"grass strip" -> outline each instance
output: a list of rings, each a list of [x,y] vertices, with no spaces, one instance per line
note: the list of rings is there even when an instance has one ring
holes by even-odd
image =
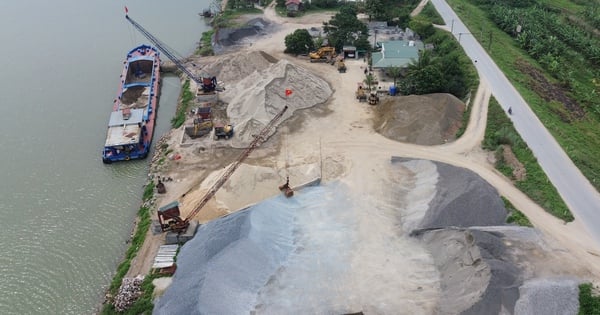
[[[483,143],[483,148],[492,151],[498,151],[503,144],[509,145],[516,157],[524,166],[526,170],[526,177],[522,180],[515,180],[512,175],[512,168],[500,158],[496,163],[496,168],[506,176],[513,179],[514,184],[518,188],[548,212],[557,217],[567,222],[573,221],[573,216],[564,202],[537,162],[537,160],[527,145],[513,127],[512,123],[493,96],[490,100],[488,111],[487,126]],[[502,156],[498,154],[497,158]]]

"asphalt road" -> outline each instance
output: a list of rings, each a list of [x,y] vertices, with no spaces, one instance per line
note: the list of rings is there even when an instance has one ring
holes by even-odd
[[[574,164],[533,112],[528,105],[479,43],[446,2],[442,0],[431,0],[431,1],[467,54],[474,62],[480,78],[487,81],[492,91],[493,95],[505,110],[512,107],[512,115],[509,115],[516,129],[533,152],[539,163],[577,220],[581,221],[597,244],[600,244],[600,195]]]

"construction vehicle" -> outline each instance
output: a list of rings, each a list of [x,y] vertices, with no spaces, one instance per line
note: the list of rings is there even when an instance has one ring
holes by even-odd
[[[363,102],[367,100],[367,95],[365,90],[362,85],[359,85],[355,94],[356,94],[356,98],[360,101],[358,102]]]
[[[232,137],[234,133],[233,125],[229,124],[215,124],[214,131],[214,139],[217,140],[222,139],[220,138],[228,139]]]
[[[287,176],[286,181],[283,185],[279,186],[279,190],[283,192],[286,197],[289,198],[293,196],[294,192],[290,186],[289,183],[289,176]]]
[[[158,216],[161,229],[164,233],[168,231],[175,233],[185,233],[190,225],[190,220],[198,214],[199,212],[210,200],[254,149],[267,139],[270,131],[276,123],[283,115],[288,108],[287,104],[278,114],[273,117],[254,139],[243,153],[231,164],[227,168],[217,181],[212,185],[205,195],[186,218],[181,218],[179,208],[179,201],[174,201],[158,209]]]
[[[333,61],[336,56],[335,48],[330,46],[325,46],[327,47],[322,47],[317,50],[316,52],[312,52],[309,54],[310,60],[310,62],[329,62]]]
[[[344,59],[342,59],[337,62],[337,66],[338,72],[343,73],[345,73],[347,69],[343,60]]]
[[[128,16],[126,12],[126,19],[141,33],[149,40],[165,55],[176,65],[178,69],[184,73],[191,79],[200,86],[205,93],[213,92],[218,89],[217,84],[217,80],[215,76],[211,76],[204,74],[200,77],[193,74],[190,70],[185,67],[181,57],[176,57],[180,55],[164,43],[154,36],[144,28],[138,23]]]
[[[211,119],[194,118],[193,125],[185,126],[184,131],[190,138],[194,139],[208,134],[212,131],[213,127],[213,123]]]
[[[375,93],[377,92],[371,92],[368,97],[368,103],[371,105],[377,105],[379,102],[379,96]]]

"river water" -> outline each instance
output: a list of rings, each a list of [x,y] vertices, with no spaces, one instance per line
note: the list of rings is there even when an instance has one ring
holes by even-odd
[[[169,46],[184,56],[192,53],[201,35],[208,27],[198,13],[209,7],[210,0],[133,0],[127,1],[87,0],[2,0],[0,6],[0,120],[1,173],[0,196],[0,314],[91,314],[98,307],[119,263],[122,259],[138,208],[147,174],[149,160],[103,165],[100,155],[123,61],[128,50],[148,41],[124,19],[124,4],[128,7],[130,16]],[[163,80],[155,141],[170,128],[169,120],[174,114],[180,87],[179,78],[166,76]]]

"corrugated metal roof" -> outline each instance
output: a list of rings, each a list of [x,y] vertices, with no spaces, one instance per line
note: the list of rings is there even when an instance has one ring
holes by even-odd
[[[123,119],[123,111],[117,111],[111,112],[109,123],[108,127],[127,125],[131,125],[140,123],[143,121],[144,109],[130,109],[131,115],[127,120]]]
[[[155,257],[154,262],[152,268],[154,269],[165,268],[173,266],[175,262],[175,257],[178,249],[178,245],[160,245],[157,255]]]
[[[380,52],[374,52],[372,55],[372,68],[385,68],[394,66],[399,67],[404,67],[411,63],[414,60],[418,60],[419,56],[419,50],[423,49],[423,43],[419,41],[406,41],[403,40],[399,41],[390,41],[381,43],[382,49]]]

